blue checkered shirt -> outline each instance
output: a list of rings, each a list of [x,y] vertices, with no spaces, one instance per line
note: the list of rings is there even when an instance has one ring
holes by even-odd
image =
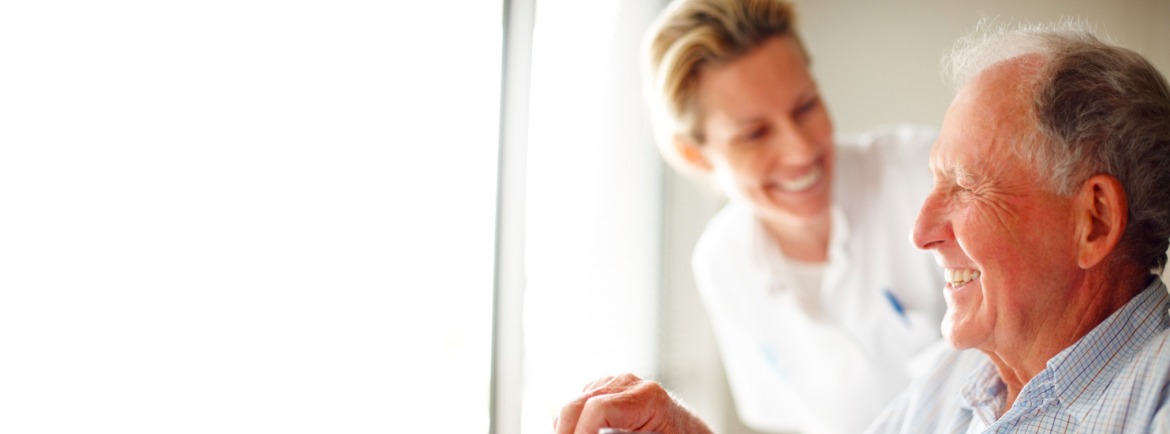
[[[988,357],[977,350],[950,351],[939,358],[936,366],[892,403],[866,432],[873,433],[921,434],[928,433],[1170,433],[1170,297],[1161,281],[1156,279],[1146,289],[1082,338],[1049,360],[1045,369],[1025,385],[1011,408],[1000,416],[1006,397],[1006,388]]]

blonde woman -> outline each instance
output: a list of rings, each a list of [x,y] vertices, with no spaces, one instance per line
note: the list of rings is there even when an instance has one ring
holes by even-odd
[[[693,271],[712,323],[740,418],[756,430],[813,433],[854,433],[862,431],[909,381],[906,364],[916,353],[939,338],[939,323],[943,309],[941,273],[930,254],[918,250],[907,240],[917,209],[932,186],[927,160],[935,130],[908,126],[875,130],[850,139],[835,138],[829,113],[809,69],[810,58],[794,29],[792,6],[779,0],[677,0],[667,7],[648,34],[647,81],[661,152],[674,168],[714,182],[729,200],[725,208],[710,221],[693,254]]]

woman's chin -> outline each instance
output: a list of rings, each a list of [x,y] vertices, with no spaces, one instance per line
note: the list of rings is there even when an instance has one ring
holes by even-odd
[[[794,201],[779,202],[774,200],[764,204],[756,204],[759,213],[765,216],[786,220],[791,220],[795,222],[814,221],[825,218],[828,214],[830,209],[828,198],[826,197],[793,202]]]

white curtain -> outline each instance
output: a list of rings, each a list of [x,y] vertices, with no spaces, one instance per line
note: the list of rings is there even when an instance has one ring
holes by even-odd
[[[533,41],[526,192],[526,285],[524,305],[524,382],[523,433],[546,433],[559,407],[597,376],[629,372],[650,378],[656,375],[662,164],[654,146],[640,86],[639,63],[641,34],[658,10],[656,2],[543,0],[537,3]]]

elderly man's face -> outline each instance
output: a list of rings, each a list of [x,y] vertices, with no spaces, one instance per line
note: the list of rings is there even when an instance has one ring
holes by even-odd
[[[1016,87],[1027,70],[1021,62],[996,65],[968,83],[955,99],[947,113],[939,139],[932,152],[931,165],[936,185],[922,207],[912,237],[918,247],[932,250],[941,267],[945,268],[947,284],[943,290],[948,307],[942,326],[943,333],[957,348],[977,348],[992,351],[1016,345],[1045,321],[1052,309],[1059,309],[1061,300],[1079,277],[1074,254],[1074,224],[1071,199],[1050,193],[1039,187],[1036,172],[1010,149],[1030,127],[1025,102]]]

